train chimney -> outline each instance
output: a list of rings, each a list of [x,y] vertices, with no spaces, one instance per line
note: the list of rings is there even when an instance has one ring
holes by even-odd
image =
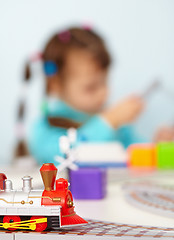
[[[32,188],[32,177],[28,176],[25,176],[22,178],[23,182],[23,186],[22,190],[25,192],[30,192]]]
[[[43,164],[40,170],[40,171],[43,181],[45,188],[46,191],[49,191],[54,190],[54,186],[57,172],[57,169],[53,163],[45,163],[47,164]]]

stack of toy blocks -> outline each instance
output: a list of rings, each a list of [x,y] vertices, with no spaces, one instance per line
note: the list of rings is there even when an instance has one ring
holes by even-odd
[[[157,146],[158,165],[159,168],[162,169],[174,169],[174,142],[167,143],[167,142],[165,143],[159,143]]]
[[[77,170],[70,170],[69,174],[70,188],[75,199],[101,199],[105,197],[106,193],[106,171],[105,169],[97,168],[80,168]]]
[[[133,167],[148,167],[152,168],[157,166],[157,161],[156,146],[153,144],[132,144],[128,149],[129,157],[128,166]]]

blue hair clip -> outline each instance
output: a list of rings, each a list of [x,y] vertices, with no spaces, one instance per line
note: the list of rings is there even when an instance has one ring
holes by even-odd
[[[44,66],[44,71],[46,75],[46,76],[50,76],[54,75],[58,72],[58,68],[56,64],[57,63],[55,63],[52,61],[47,61],[43,63],[45,64],[44,65],[43,68]]]

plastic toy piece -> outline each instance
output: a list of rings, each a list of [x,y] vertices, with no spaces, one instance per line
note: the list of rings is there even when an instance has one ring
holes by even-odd
[[[5,229],[13,231],[16,230],[29,230],[36,231],[53,230],[57,230],[63,227],[78,225],[88,223],[75,213],[74,206],[72,194],[68,188],[68,182],[66,179],[60,178],[56,180],[57,168],[51,163],[47,163],[42,166],[40,170],[45,188],[45,190],[32,190],[32,179],[29,175],[22,178],[23,184],[22,190],[18,191],[12,189],[12,182],[9,180],[3,180],[3,189],[0,190],[0,229]],[[5,179],[5,175],[1,174],[0,178]]]
[[[173,186],[170,186],[164,182],[158,183],[152,180],[150,181],[142,181],[128,182],[123,185],[123,191],[125,196],[125,200],[133,206],[138,208],[142,210],[148,211],[151,213],[174,219],[174,213],[173,208],[174,210],[173,191]]]
[[[156,167],[157,165],[157,161],[156,146],[153,144],[133,144],[128,148],[129,156],[129,160],[128,165],[132,167]]]
[[[77,130],[73,128],[69,128],[67,132],[68,137],[71,148],[72,146],[73,148],[77,140]]]
[[[47,225],[47,218],[39,217],[34,217],[34,216],[29,220],[23,221],[19,221],[21,220],[19,216],[5,216],[3,219],[3,223],[0,223],[0,228],[2,228],[7,229],[12,231],[15,230],[19,229],[26,230],[31,230],[42,231],[46,229]]]
[[[61,136],[59,139],[59,147],[63,155],[63,157],[59,156],[55,156],[55,160],[59,165],[59,172],[67,168],[69,169],[76,170],[78,169],[78,167],[75,163],[76,159],[77,159],[75,145],[77,137],[77,133],[76,129],[72,128],[69,128],[67,132],[67,136]]]
[[[6,174],[0,173],[0,190],[3,190],[4,188],[4,183],[7,178],[5,175]]]
[[[69,175],[71,186],[71,190],[73,194],[74,198],[79,199],[101,199],[105,197],[106,195],[106,171],[105,169],[95,168],[79,168],[81,169],[75,171],[71,170],[70,171],[70,177]]]
[[[76,160],[76,164],[80,167],[85,168],[85,167],[92,168],[92,167],[99,168],[104,168],[115,167],[122,168],[127,167],[127,160],[128,156],[126,151],[123,146],[119,143],[118,142],[102,143],[93,143],[86,142],[79,144],[76,149],[77,156]]]
[[[165,143],[161,143],[157,144],[157,148],[158,162],[158,167],[161,169],[174,169],[174,144],[173,142],[167,143],[167,142]]]

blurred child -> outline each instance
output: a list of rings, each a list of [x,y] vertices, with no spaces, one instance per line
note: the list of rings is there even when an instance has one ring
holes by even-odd
[[[59,137],[66,134],[68,128],[73,127],[77,129],[78,141],[102,142],[113,141],[120,141],[126,148],[129,144],[142,141],[140,137],[139,138],[130,124],[137,118],[143,109],[144,105],[143,101],[140,96],[134,95],[130,96],[116,104],[106,109],[103,108],[108,94],[108,73],[111,62],[110,56],[102,38],[93,31],[89,29],[71,28],[63,32],[57,33],[50,39],[45,48],[42,55],[44,66],[44,70],[46,77],[46,87],[47,101],[43,115],[35,124],[30,134],[29,143],[29,148],[31,153],[39,163],[54,161],[54,156],[61,154],[58,147],[58,141]]]

